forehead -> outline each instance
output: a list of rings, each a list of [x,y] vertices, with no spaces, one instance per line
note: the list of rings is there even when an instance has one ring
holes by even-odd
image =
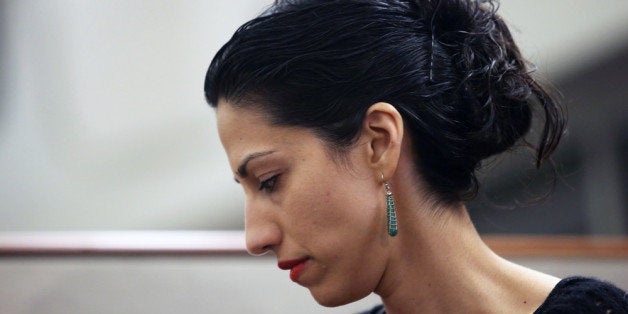
[[[293,150],[299,149],[301,143],[315,140],[313,135],[305,129],[271,125],[270,121],[267,115],[259,109],[247,107],[245,108],[234,106],[225,101],[221,100],[218,104],[216,114],[219,137],[229,159],[232,169],[236,169],[240,161],[246,156],[250,154],[262,151]]]
[[[272,129],[267,118],[258,110],[247,108],[242,108],[236,107],[225,101],[221,100],[218,104],[216,111],[218,133],[222,144],[228,155],[235,153],[234,150],[238,150],[242,149],[241,144],[246,144],[246,146],[254,146],[271,133]]]
[[[224,146],[232,143],[233,138],[248,137],[252,136],[271,127],[269,121],[260,110],[253,109],[248,107],[244,108],[233,106],[228,101],[221,100],[218,104],[216,112],[218,131],[221,140]],[[256,130],[251,133],[250,130]]]

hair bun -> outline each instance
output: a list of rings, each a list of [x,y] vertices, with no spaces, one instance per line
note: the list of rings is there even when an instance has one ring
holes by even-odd
[[[499,153],[509,148],[528,131],[531,123],[531,112],[529,101],[533,91],[530,83],[534,83],[526,68],[526,64],[513,40],[509,31],[503,20],[496,14],[497,6],[489,1],[471,1],[442,0],[438,1],[415,1],[426,20],[432,33],[432,55],[434,68],[430,69],[430,75],[436,85],[439,80],[439,65],[448,63],[458,75],[458,86],[454,87],[462,96],[468,109],[466,120],[474,123],[468,126],[464,138],[471,141],[467,152],[476,153],[477,160]]]

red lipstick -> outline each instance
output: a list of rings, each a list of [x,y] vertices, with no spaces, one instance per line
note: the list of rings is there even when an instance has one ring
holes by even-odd
[[[303,258],[299,259],[296,259],[284,261],[280,261],[278,264],[278,268],[285,270],[290,269],[290,279],[293,281],[297,281],[298,278],[305,268],[308,258]]]

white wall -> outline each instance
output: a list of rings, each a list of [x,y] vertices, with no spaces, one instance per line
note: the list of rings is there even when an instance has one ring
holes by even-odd
[[[10,1],[3,3],[2,72],[3,88],[0,117],[0,230],[59,229],[193,228],[240,227],[242,201],[237,187],[233,181],[215,132],[213,112],[204,102],[203,85],[205,71],[213,55],[243,21],[256,15],[263,6],[257,1]]]

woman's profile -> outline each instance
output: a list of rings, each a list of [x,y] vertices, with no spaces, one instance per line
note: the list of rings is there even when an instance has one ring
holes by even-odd
[[[245,225],[247,248],[251,254],[275,253],[280,268],[290,270],[290,279],[308,289],[319,304],[332,307],[356,301],[374,292],[380,296],[383,304],[366,313],[478,313],[623,313],[628,311],[625,293],[611,284],[584,277],[558,278],[511,263],[493,253],[481,240],[469,217],[464,203],[475,196],[479,187],[475,173],[485,159],[508,150],[520,143],[531,128],[533,112],[541,112],[543,120],[536,143],[524,143],[535,147],[536,167],[551,156],[562,136],[566,122],[561,107],[531,75],[529,66],[521,55],[504,21],[496,14],[496,5],[489,1],[437,0],[331,0],[278,1],[262,15],[242,25],[215,56],[206,75],[205,92],[208,102],[216,109],[218,132],[235,177],[246,193]]]

